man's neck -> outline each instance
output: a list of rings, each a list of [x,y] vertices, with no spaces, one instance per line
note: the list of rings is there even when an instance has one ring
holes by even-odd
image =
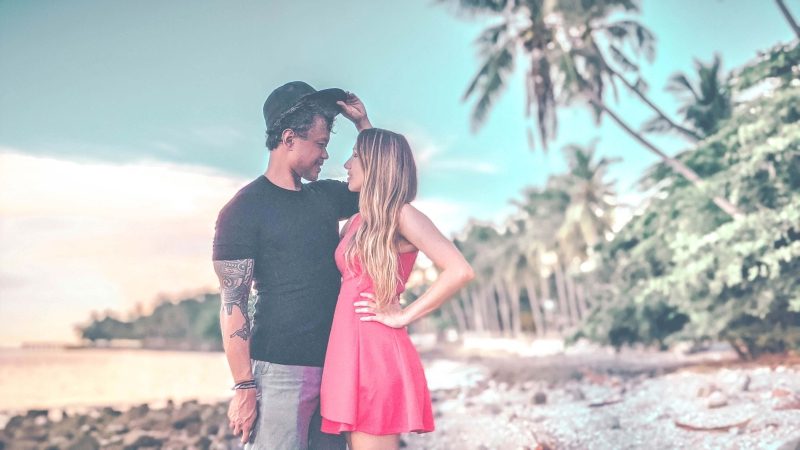
[[[267,169],[263,175],[272,183],[281,188],[289,190],[299,190],[302,188],[301,177],[292,171],[291,167],[281,161],[270,157]]]

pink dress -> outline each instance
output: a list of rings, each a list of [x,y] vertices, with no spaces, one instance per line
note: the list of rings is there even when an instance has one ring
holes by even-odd
[[[334,434],[355,431],[378,435],[433,431],[434,427],[430,396],[420,358],[405,329],[394,329],[378,322],[363,322],[358,319],[364,314],[357,314],[352,303],[364,299],[358,295],[363,292],[374,293],[373,282],[356,261],[352,270],[348,268],[344,256],[345,247],[362,220],[357,214],[335,252],[336,263],[343,275],[341,290],[335,312],[322,376],[321,399],[322,432]],[[401,293],[413,267],[417,255],[416,251],[399,254],[399,270],[402,283],[398,283],[397,292]]]

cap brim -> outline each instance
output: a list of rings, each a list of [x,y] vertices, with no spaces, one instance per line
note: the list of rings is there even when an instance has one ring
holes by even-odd
[[[302,97],[302,100],[311,101],[322,104],[324,106],[329,106],[334,107],[338,111],[339,109],[335,102],[340,101],[345,101],[347,98],[347,94],[344,90],[337,88],[330,88],[308,94]]]

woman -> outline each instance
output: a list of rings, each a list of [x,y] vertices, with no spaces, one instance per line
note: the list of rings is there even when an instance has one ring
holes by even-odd
[[[407,432],[428,432],[434,429],[430,397],[420,359],[404,327],[433,311],[473,278],[472,269],[452,243],[440,232],[426,216],[408,203],[415,198],[417,186],[415,163],[408,143],[402,135],[385,130],[371,128],[359,133],[352,157],[346,163],[349,191],[360,192],[359,213],[351,217],[343,229],[341,241],[335,252],[335,259],[343,277],[328,347],[322,379],[321,396],[322,432],[335,434],[345,433],[350,449],[399,449],[399,434]],[[418,299],[404,308],[399,305],[399,296],[412,270],[418,251],[423,251],[442,271],[434,284]]]

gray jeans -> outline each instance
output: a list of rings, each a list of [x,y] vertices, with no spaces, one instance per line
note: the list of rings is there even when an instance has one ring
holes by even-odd
[[[322,368],[314,367],[282,365],[258,360],[251,360],[252,368],[257,387],[258,416],[250,440],[245,446],[246,450],[343,450],[347,447],[343,436],[322,433],[319,401]]]

